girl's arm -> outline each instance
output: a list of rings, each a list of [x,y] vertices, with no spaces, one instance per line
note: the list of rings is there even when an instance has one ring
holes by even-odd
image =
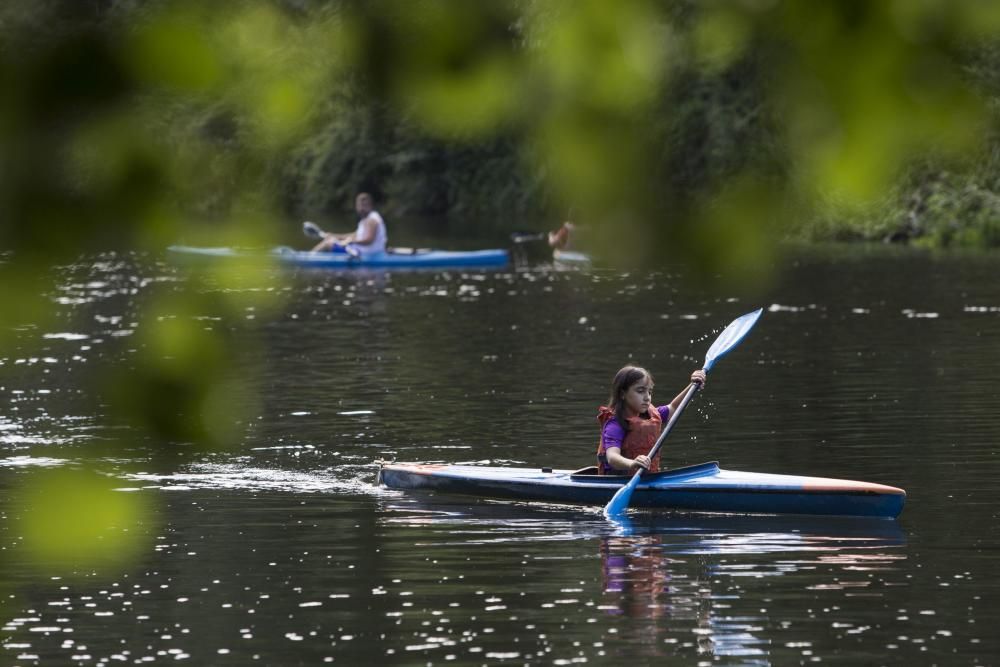
[[[605,454],[609,465],[613,468],[621,471],[634,472],[640,468],[648,469],[651,460],[645,455],[641,455],[633,459],[622,456],[618,447],[612,447],[605,450]]]
[[[674,413],[687,392],[690,388],[692,384],[698,382],[704,387],[706,380],[706,374],[704,370],[699,369],[692,373],[690,383],[669,403],[670,410],[670,414]]]

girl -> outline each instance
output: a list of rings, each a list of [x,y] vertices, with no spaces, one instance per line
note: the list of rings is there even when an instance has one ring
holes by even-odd
[[[663,405],[651,410],[653,379],[650,373],[641,367],[625,366],[615,374],[607,406],[599,407],[598,420],[601,425],[601,436],[597,453],[599,474],[620,474],[634,472],[640,468],[654,472],[659,470],[659,454],[651,461],[647,455],[660,435],[662,426],[679,405],[690,385],[686,387],[667,405]],[[691,376],[691,383],[700,383],[704,386],[706,375],[703,370],[695,370]]]

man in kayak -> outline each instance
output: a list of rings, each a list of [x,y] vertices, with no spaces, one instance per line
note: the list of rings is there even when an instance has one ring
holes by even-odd
[[[626,366],[619,370],[613,381],[607,406],[600,406],[598,420],[601,426],[601,435],[597,453],[599,474],[614,474],[633,473],[641,468],[653,472],[659,471],[659,454],[652,460],[647,456],[658,438],[663,425],[676,410],[683,399],[690,385],[686,387],[667,405],[653,407],[652,400],[653,379],[650,373],[641,367]],[[706,378],[705,370],[695,370],[691,375],[690,382],[704,385]]]
[[[323,233],[324,238],[311,250],[315,252],[323,252],[346,253],[355,256],[361,256],[385,252],[387,245],[387,232],[385,222],[381,216],[374,208],[373,200],[370,194],[363,192],[356,196],[355,205],[359,223],[354,233],[344,234]]]

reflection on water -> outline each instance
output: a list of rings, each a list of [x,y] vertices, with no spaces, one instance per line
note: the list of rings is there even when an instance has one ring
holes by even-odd
[[[538,554],[539,545],[554,542],[570,543],[573,553],[593,548],[600,575],[593,591],[587,585],[559,589],[567,596],[541,603],[541,608],[562,609],[580,604],[600,612],[593,623],[619,641],[627,636],[639,655],[654,659],[692,650],[701,656],[733,664],[772,665],[773,640],[763,632],[775,624],[766,607],[745,610],[746,602],[758,599],[762,582],[778,577],[799,578],[804,575],[815,581],[812,591],[850,590],[853,595],[866,588],[871,599],[881,598],[883,579],[897,575],[907,559],[905,533],[896,521],[827,518],[707,515],[643,515],[615,522],[564,507],[500,502],[461,502],[451,498],[386,498],[383,525],[418,530],[415,547],[506,545],[516,541],[539,560],[559,559],[560,547],[550,545]],[[791,642],[808,658],[811,644]]]
[[[0,468],[21,468],[44,467],[57,467],[69,463],[68,460],[49,457],[15,456],[0,459]]]
[[[157,507],[145,531],[152,548],[128,571],[60,572],[41,579],[19,550],[19,515],[2,493],[4,598],[0,651],[7,664],[115,664],[185,660],[193,664],[726,664],[993,664],[1000,653],[1000,583],[994,575],[1000,542],[1000,422],[995,418],[1000,359],[1000,297],[996,258],[951,259],[914,255],[803,257],[785,267],[783,280],[761,303],[768,311],[738,353],[721,365],[664,447],[670,466],[716,459],[729,469],[862,479],[906,487],[909,500],[899,522],[631,513],[629,523],[610,524],[594,509],[403,493],[374,487],[375,459],[491,463],[495,465],[577,467],[591,463],[596,436],[594,414],[614,370],[629,360],[649,366],[667,394],[684,381],[718,328],[755,305],[733,295],[712,295],[672,273],[629,275],[600,271],[343,275],[304,271],[279,284],[289,301],[280,315],[247,311],[245,335],[263,344],[262,407],[239,441],[215,453],[159,452],[106,422],[105,407],[84,387],[132,358],[139,300],[149,288],[183,284],[182,272],[115,257],[67,268],[49,297],[58,311],[50,329],[24,328],[1,356],[0,484],[4,489],[40,468],[89,464]],[[111,440],[128,443],[113,456],[90,446]],[[209,312],[200,321],[206,328],[225,325]]]
[[[651,625],[654,643],[670,643],[677,622],[690,624],[697,640],[697,654],[743,658],[741,665],[770,665],[770,640],[757,634],[771,623],[767,615],[731,615],[728,601],[737,597],[730,583],[719,594],[719,578],[781,576],[815,568],[818,564],[835,562],[846,570],[893,565],[907,556],[892,551],[905,543],[905,535],[895,521],[821,519],[817,520],[783,517],[688,516],[673,518],[660,518],[640,524],[630,520],[618,526],[617,534],[600,539],[603,587],[606,601],[602,608],[613,614],[665,620]],[[779,560],[730,563],[730,558],[781,553]],[[843,582],[825,586],[829,589],[851,585]],[[806,555],[789,560],[787,556],[801,552]]]

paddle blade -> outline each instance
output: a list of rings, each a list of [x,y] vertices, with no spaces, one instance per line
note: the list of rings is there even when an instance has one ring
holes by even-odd
[[[762,313],[762,308],[748,313],[736,319],[728,325],[724,331],[719,335],[706,354],[706,362],[704,366],[705,372],[709,371],[716,361],[738,345],[754,326]]]
[[[321,240],[325,238],[325,233],[314,223],[310,221],[303,221],[303,233],[307,236],[314,239]]]
[[[629,506],[630,501],[632,494],[638,483],[641,472],[636,472],[632,477],[628,483],[618,490],[614,496],[604,508],[604,516],[608,518],[617,518],[624,515]]]

